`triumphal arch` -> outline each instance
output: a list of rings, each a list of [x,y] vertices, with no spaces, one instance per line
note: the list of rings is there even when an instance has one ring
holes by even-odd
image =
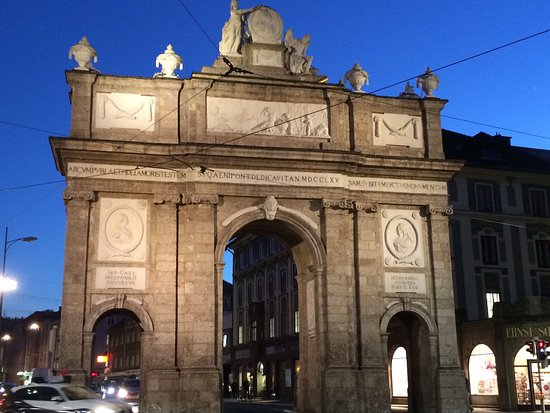
[[[360,91],[368,75],[358,64],[344,75],[352,87],[327,82],[307,52],[310,36],[296,38],[276,11],[264,5],[241,11],[233,0],[220,45],[221,56],[211,65],[183,80],[174,73],[183,60],[170,45],[157,59],[158,73],[148,79],[101,74],[91,66],[96,52],[85,37],[70,50],[80,65],[66,73],[72,108],[71,137],[50,139],[57,167],[66,178],[67,230],[62,314],[60,367],[70,372],[74,381],[85,382],[90,374],[94,325],[101,315],[116,308],[133,313],[141,325],[141,412],[169,412],[218,413],[222,410],[221,377],[222,274],[226,244],[240,233],[270,231],[291,246],[298,273],[300,366],[295,409],[301,412],[390,412],[389,355],[398,345],[406,348],[409,383],[408,401],[411,412],[468,412],[464,375],[458,364],[448,227],[447,183],[461,165],[444,160],[439,115],[446,101],[433,97],[429,86],[421,99],[409,85],[399,97],[379,97]]]

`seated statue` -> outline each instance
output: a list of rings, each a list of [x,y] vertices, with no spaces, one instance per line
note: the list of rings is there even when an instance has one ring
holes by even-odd
[[[289,70],[294,74],[304,74],[309,73],[313,57],[311,56],[306,56],[306,51],[310,43],[310,37],[307,33],[300,39],[298,39],[293,36],[292,29],[288,29],[285,35],[284,43],[287,49],[289,57]]]

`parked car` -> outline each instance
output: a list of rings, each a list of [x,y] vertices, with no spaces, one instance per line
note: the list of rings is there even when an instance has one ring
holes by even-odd
[[[117,395],[118,399],[126,401],[131,407],[132,405],[132,410],[134,413],[138,412],[140,393],[140,380],[136,378],[125,378],[119,388]]]
[[[67,383],[38,384],[34,384],[12,388],[11,393],[6,399],[3,406],[0,408],[0,412],[8,413],[25,412],[36,412],[49,411],[53,412],[86,411],[91,413],[108,411],[114,413],[132,413],[130,406],[126,403],[116,400],[104,400],[97,394],[90,389],[84,386]]]

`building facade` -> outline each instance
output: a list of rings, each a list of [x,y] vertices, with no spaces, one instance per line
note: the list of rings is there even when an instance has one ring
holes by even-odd
[[[212,413],[221,411],[223,372],[223,256],[228,244],[258,234],[270,233],[287,244],[296,267],[299,362],[281,365],[271,383],[294,382],[296,410],[311,412],[389,412],[391,403],[388,370],[389,355],[402,346],[407,353],[411,410],[446,413],[468,411],[467,398],[457,345],[448,225],[447,183],[462,165],[444,158],[439,115],[446,101],[430,96],[382,97],[362,94],[354,81],[353,92],[340,84],[331,84],[312,66],[306,51],[310,38],[296,39],[288,31],[284,37],[281,15],[264,5],[245,12],[247,36],[232,38],[241,30],[228,30],[243,20],[230,18],[222,33],[223,56],[186,80],[175,77],[174,52],[158,55],[164,69],[151,79],[108,75],[91,70],[91,47],[82,40],[71,51],[87,51],[77,69],[66,72],[72,107],[70,138],[50,138],[57,167],[66,179],[67,240],[65,254],[60,363],[77,382],[85,382],[91,373],[94,326],[108,312],[117,309],[134,313],[142,330],[140,363],[141,387],[140,412],[179,411]],[[266,334],[277,333],[277,325],[269,322],[281,303],[274,303],[274,311],[254,304],[245,308],[243,291],[242,321],[232,320],[244,337],[254,335],[250,322],[268,318]],[[287,268],[289,290],[291,270]]]
[[[519,409],[533,410],[539,408],[541,394],[550,404],[550,368],[540,369],[536,358],[526,351],[526,342],[536,337],[550,341],[549,283],[550,277],[550,151],[512,146],[510,137],[480,133],[473,138],[444,130],[444,145],[447,158],[464,160],[465,166],[449,185],[449,197],[455,211],[450,220],[453,269],[462,364],[470,380],[472,399],[475,404],[499,406],[502,410],[511,411]]]

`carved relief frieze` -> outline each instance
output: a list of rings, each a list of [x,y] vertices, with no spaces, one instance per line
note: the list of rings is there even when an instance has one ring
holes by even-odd
[[[138,262],[145,261],[146,255],[147,225],[148,205],[147,200],[133,199],[102,198],[100,201],[100,219],[98,243],[98,259],[106,261]]]
[[[147,130],[152,131],[155,123],[155,97],[136,94],[124,93],[96,93],[96,99],[95,122],[95,128],[116,128],[137,129],[142,131]]]
[[[215,97],[207,97],[207,130],[214,132],[253,133],[268,135],[330,139],[328,124],[328,109],[326,104],[298,103],[249,100]]]
[[[419,211],[413,210],[398,210],[384,209],[382,212],[382,231],[384,251],[384,262],[387,267],[420,267],[424,266],[424,258],[422,220]]]
[[[95,191],[75,190],[66,188],[63,193],[63,199],[66,205],[69,201],[76,200],[82,200],[92,202],[97,200]]]
[[[387,113],[376,113],[372,115],[373,127],[373,141],[374,145],[386,146],[387,145],[395,145],[406,146],[414,148],[423,148],[423,135],[422,118],[419,116],[413,116],[401,114]]]

